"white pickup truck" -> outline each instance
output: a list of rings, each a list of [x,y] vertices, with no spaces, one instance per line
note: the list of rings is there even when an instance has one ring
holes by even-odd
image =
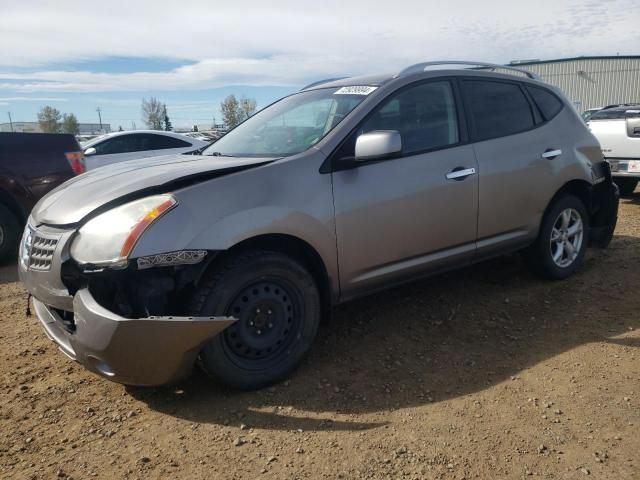
[[[599,141],[605,158],[609,161],[614,181],[620,189],[621,196],[628,196],[633,193],[640,179],[640,104],[608,107],[593,114],[588,121],[589,128]]]

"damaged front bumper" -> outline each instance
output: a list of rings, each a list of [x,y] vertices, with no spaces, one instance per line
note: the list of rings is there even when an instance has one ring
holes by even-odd
[[[77,292],[73,298],[73,321],[64,320],[59,310],[46,305],[35,297],[31,300],[32,306],[46,333],[68,357],[79,362],[89,370],[118,383],[149,386],[171,383],[189,374],[202,345],[226,328],[236,320],[231,317],[193,317],[173,316],[130,319],[119,316],[100,306],[87,288]]]

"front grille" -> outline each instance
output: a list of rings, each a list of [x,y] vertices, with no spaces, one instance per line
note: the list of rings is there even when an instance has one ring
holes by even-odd
[[[51,269],[52,261],[58,241],[58,237],[50,234],[44,234],[34,229],[30,226],[26,226],[28,230],[25,234],[22,249],[22,259],[25,266],[31,270],[47,271]]]

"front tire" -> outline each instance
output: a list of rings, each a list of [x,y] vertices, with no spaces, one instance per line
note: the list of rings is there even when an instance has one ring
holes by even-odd
[[[571,195],[559,197],[544,216],[538,238],[528,251],[526,256],[527,262],[532,270],[539,275],[551,279],[564,279],[572,275],[581,265],[587,248],[589,236],[589,218],[585,206],[579,198]]]
[[[209,375],[233,387],[244,390],[252,390],[267,386],[283,379],[297,367],[310,348],[318,329],[321,314],[319,293],[314,279],[304,266],[281,253],[268,251],[250,251],[225,259],[208,274],[190,302],[190,310],[194,316],[228,315],[240,319],[207,343],[200,353],[201,366]]]
[[[614,182],[618,185],[620,192],[620,197],[627,197],[631,196],[634,192],[638,184],[638,179],[634,178],[614,178]]]

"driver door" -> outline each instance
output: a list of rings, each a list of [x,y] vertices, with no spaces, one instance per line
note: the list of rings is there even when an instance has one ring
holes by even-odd
[[[391,95],[374,110],[336,152],[333,175],[336,232],[342,296],[346,298],[373,290],[423,274],[470,262],[474,256],[477,230],[478,200],[478,180],[476,159],[471,146],[460,144],[459,115],[452,84],[447,79],[414,84]],[[355,142],[358,135],[375,130],[397,130],[402,137],[402,154],[398,157],[380,161],[353,162]],[[467,175],[455,174],[463,169]]]

